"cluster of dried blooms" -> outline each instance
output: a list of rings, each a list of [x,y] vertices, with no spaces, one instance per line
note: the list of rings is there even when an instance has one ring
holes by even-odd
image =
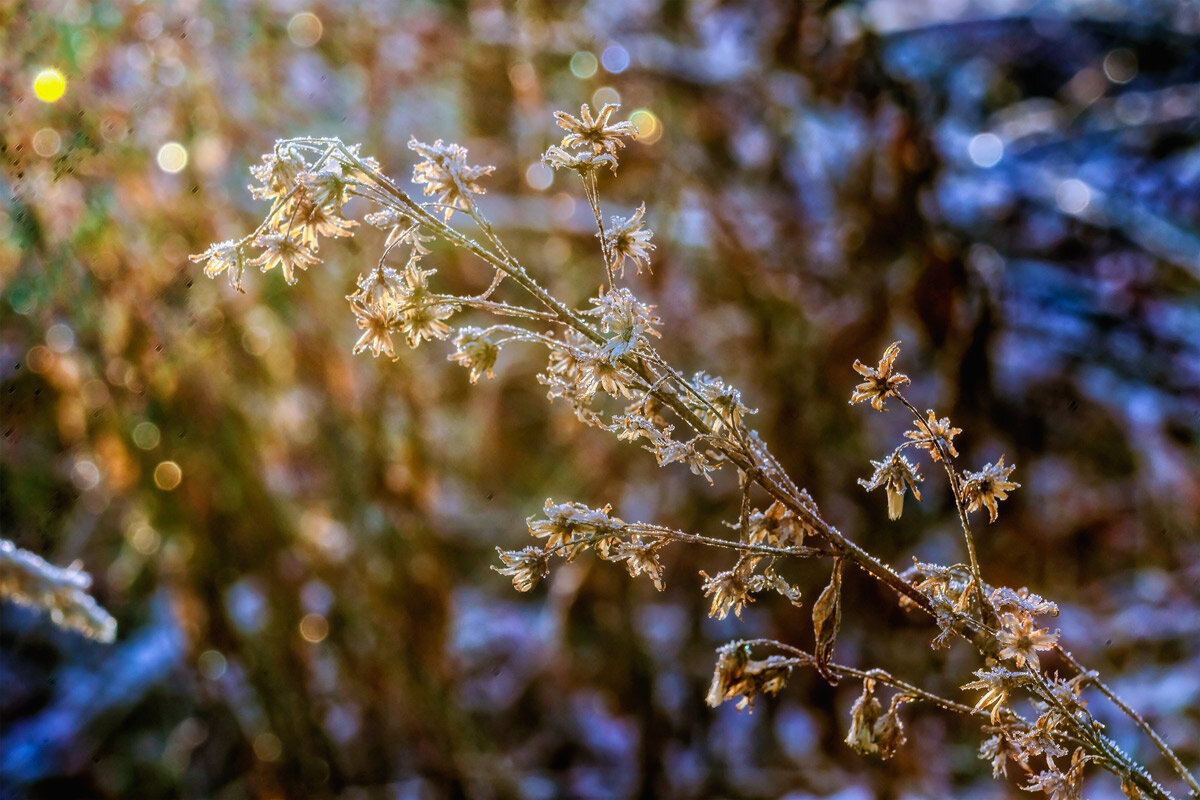
[[[54,566],[38,556],[15,546],[12,542],[0,538],[0,600],[7,600],[48,613],[52,622],[63,628],[75,631],[102,642],[111,642],[115,637],[117,625],[115,619],[104,610],[88,592],[92,582],[91,577],[76,564],[65,569]]]
[[[585,105],[578,117],[558,111],[555,121],[567,134],[542,156],[547,166],[577,172],[593,212],[607,283],[583,308],[573,308],[545,290],[502,242],[477,203],[492,167],[469,165],[466,149],[454,144],[409,142],[419,159],[411,178],[429,200],[421,203],[380,170],[378,163],[336,139],[300,138],[280,141],[254,170],[254,194],[273,203],[261,226],[244,239],[215,244],[197,257],[210,277],[224,272],[238,288],[245,267],[280,268],[288,282],[316,262],[320,238],[352,236],[357,223],[342,214],[350,196],[364,197],[376,207],[364,220],[388,233],[376,267],[359,277],[348,299],[362,333],[353,350],[396,358],[392,337],[400,335],[411,348],[426,340],[453,338],[452,359],[468,370],[471,383],[491,374],[504,347],[517,342],[546,347],[547,365],[537,376],[551,399],[566,402],[579,420],[649,450],[661,466],[679,462],[703,477],[722,467],[737,471],[743,497],[732,536],[692,533],[615,517],[610,508],[547,501],[542,516],[529,518],[528,528],[539,543],[517,550],[498,549],[502,572],[522,591],[532,590],[549,572],[552,558],[574,559],[586,551],[625,565],[631,576],[646,575],[660,591],[666,584],[661,549],[681,543],[729,550],[734,562],[702,580],[713,618],[737,614],[763,592],[775,592],[800,606],[802,593],[776,570],[779,562],[800,558],[831,558],[831,578],[812,604],[813,651],[772,640],[737,641],[720,649],[708,703],[737,699],[739,708],[752,706],[756,696],[780,692],[795,668],[812,668],[831,683],[849,676],[863,681],[863,693],[854,706],[847,742],[858,751],[888,759],[905,741],[901,707],[919,701],[979,719],[987,737],[979,751],[999,776],[1018,766],[1026,788],[1060,800],[1079,797],[1083,771],[1090,763],[1117,774],[1129,797],[1169,798],[1171,794],[1106,736],[1081,696],[1088,687],[1119,705],[1155,743],[1197,797],[1200,787],[1155,731],[1067,652],[1037,618],[1058,613],[1055,605],[1026,590],[990,586],[983,579],[968,517],[984,508],[995,523],[999,504],[1018,486],[1003,456],[975,472],[959,469],[954,439],[963,432],[932,410],[922,415],[901,393],[909,378],[895,370],[900,343],[889,346],[876,366],[853,364],[862,379],[850,399],[882,411],[893,397],[913,415],[912,428],[862,483],[868,490],[885,488],[890,518],[900,518],[906,492],[919,501],[922,476],[908,456],[923,453],[946,473],[962,527],[967,562],[948,566],[918,563],[901,574],[869,554],[824,519],[811,497],[791,480],[756,432],[747,426],[748,409],[736,387],[702,371],[688,377],[665,360],[654,345],[662,321],[621,280],[630,261],[639,273],[649,269],[653,247],[644,205],[604,225],[597,173],[616,170],[624,139],[637,133],[632,123],[612,120],[616,105],[594,112]],[[841,622],[842,575],[848,566],[857,567],[896,592],[903,606],[927,613],[935,622],[934,648],[960,637],[975,645],[982,663],[963,687],[974,704],[938,696],[879,669],[862,671],[831,660]],[[439,293],[429,281],[436,272],[421,265],[433,237],[474,254],[493,274],[486,291],[473,295]],[[451,326],[456,315],[482,313],[501,319],[496,324]],[[1044,672],[1039,654],[1051,652],[1067,676]],[[504,282],[519,288],[517,301],[495,299]],[[475,233],[464,233],[453,221],[470,221]],[[882,687],[892,693],[886,703],[877,695]]]

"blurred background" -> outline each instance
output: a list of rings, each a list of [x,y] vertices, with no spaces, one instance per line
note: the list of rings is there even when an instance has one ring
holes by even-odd
[[[717,645],[759,634],[811,646],[810,610],[766,597],[737,620],[709,621],[697,571],[729,568],[724,553],[666,550],[667,591],[585,555],[526,596],[490,569],[495,548],[530,544],[524,521],[550,498],[613,506],[616,514],[719,536],[737,513],[737,487],[727,474],[713,486],[576,421],[533,380],[545,353],[507,348],[493,380],[472,387],[443,342],[404,352],[396,363],[349,355],[358,333],[343,297],[380,254],[381,236],[370,231],[323,247],[324,261],[287,288],[278,273],[247,275],[245,295],[204,277],[186,255],[253,230],[266,208],[247,193],[248,167],[279,138],[310,133],[358,142],[402,180],[412,173],[407,137],[460,141],[476,163],[497,165],[482,205],[540,280],[574,303],[594,293],[603,276],[585,202],[572,174],[551,175],[535,162],[558,137],[551,111],[618,101],[643,132],[601,187],[607,214],[625,215],[645,200],[657,247],[653,274],[629,281],[665,318],[662,351],[685,371],[705,369],[739,386],[765,439],[838,528],[892,564],[964,559],[945,482],[925,464],[924,499],[891,524],[883,500],[855,484],[899,440],[908,420],[848,405],[855,357],[872,362],[897,338],[915,402],[953,420],[964,465],[975,469],[1005,453],[1023,486],[977,534],[986,578],[1058,600],[1065,643],[1149,718],[1194,769],[1200,759],[1200,3],[1190,0],[861,0],[854,2],[686,2],[679,0],[375,2],[7,0],[0,8],[0,531],[60,566],[80,559],[121,628],[113,646],[86,641],[11,603],[0,606],[0,795],[6,798],[866,798],[1028,797],[976,758],[980,730],[938,710],[908,707],[909,744],[889,763],[858,757],[843,742],[856,689],[802,673],[750,714],[703,705]],[[977,661],[965,648],[931,651],[933,628],[859,574],[849,574],[838,662],[891,672],[952,696]],[[475,263],[441,247],[428,260],[451,287],[481,289],[490,277]],[[1170,779],[1151,746],[1097,697],[1091,705],[1121,745]],[[828,578],[823,564],[794,572],[810,602]],[[34,83],[49,68],[65,79],[61,98]],[[1098,775],[1086,795],[1119,797],[1117,782]]]

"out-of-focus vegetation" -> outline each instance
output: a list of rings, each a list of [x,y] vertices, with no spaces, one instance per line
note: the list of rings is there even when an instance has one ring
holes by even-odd
[[[718,530],[736,507],[737,486],[706,483],[576,423],[532,378],[542,354],[507,350],[494,379],[473,386],[435,343],[390,362],[349,356],[358,334],[343,297],[380,250],[369,234],[323,248],[324,262],[287,289],[277,274],[247,277],[245,295],[203,278],[185,256],[252,228],[262,212],[245,190],[247,167],[279,137],[311,133],[358,141],[398,178],[410,171],[407,137],[456,139],[495,170],[483,206],[555,292],[579,301],[604,276],[585,201],[572,181],[531,166],[555,136],[549,112],[618,99],[646,132],[600,189],[612,214],[646,203],[658,250],[640,293],[658,303],[673,360],[729,378],[758,411],[756,426],[843,532],[894,562],[961,560],[952,503],[934,479],[898,523],[855,483],[900,433],[903,418],[857,413],[845,403],[857,378],[848,365],[901,338],[917,401],[955,420],[964,457],[980,464],[1004,451],[1023,485],[979,542],[986,577],[1058,600],[1065,645],[1112,680],[1194,766],[1200,757],[1200,5],[1195,2],[632,2],[104,3],[19,1],[0,8],[0,398],[0,531],[19,545],[63,566],[80,558],[120,628],[112,646],[83,640],[12,604],[0,607],[0,791],[6,797],[995,797],[1018,793],[975,757],[979,731],[937,711],[916,710],[907,746],[888,764],[861,759],[842,743],[856,686],[831,688],[807,674],[750,714],[703,705],[717,644],[757,634],[803,642],[810,617],[782,601],[756,603],[741,620],[709,621],[697,571],[718,558],[706,552],[670,554],[665,594],[611,566],[580,559],[527,597],[489,569],[495,548],[528,544],[524,521],[548,496],[614,504],[618,514],[700,532]],[[967,652],[918,647],[932,632],[859,575],[847,575],[839,662],[887,668],[952,695]],[[441,276],[481,289],[488,278],[455,252],[435,250]],[[1157,753],[1097,700],[1110,734],[1152,767]],[[60,100],[38,100],[33,82],[47,68],[66,79]],[[1101,775],[1087,796],[1117,795]],[[814,599],[825,577],[814,572],[803,588]]]

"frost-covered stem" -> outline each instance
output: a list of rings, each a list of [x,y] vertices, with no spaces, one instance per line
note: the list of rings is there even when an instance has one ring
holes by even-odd
[[[1082,675],[1087,676],[1087,681],[1135,723],[1144,734],[1153,742],[1160,752],[1169,762],[1180,777],[1189,787],[1194,798],[1200,798],[1200,785],[1173,750],[1138,712],[1123,701],[1099,676],[1095,671],[1088,670],[1066,649],[1056,644],[1055,650]]]
[[[615,287],[614,262],[605,233],[597,185],[596,170],[590,169],[580,172],[585,193],[591,209],[594,215],[601,244],[602,256],[605,263],[609,288]]]
[[[877,668],[866,671],[834,663],[826,664],[827,670],[842,677],[851,677],[861,679],[871,679],[896,689],[908,695],[951,711],[969,716],[988,718],[988,711],[974,708],[940,696],[922,688],[897,678],[884,670]],[[815,666],[816,660],[811,654],[801,649],[776,640],[761,638],[736,641],[730,644],[737,646],[757,646],[772,647],[794,655],[798,664],[806,666]]]
[[[960,523],[964,535],[964,539],[969,558],[969,563],[981,618],[987,606],[983,596],[983,583],[975,546],[966,510],[963,504],[961,478],[953,467],[950,453],[939,437],[931,435],[931,440],[940,455],[940,460],[948,477]],[[918,423],[922,425],[928,424],[916,408],[898,391],[892,392],[912,414]]]

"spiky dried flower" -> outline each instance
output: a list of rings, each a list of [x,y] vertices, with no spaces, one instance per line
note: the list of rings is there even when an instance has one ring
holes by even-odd
[[[995,522],[998,516],[997,502],[1007,499],[1009,491],[1019,488],[1021,484],[1008,480],[1016,465],[1005,466],[1003,454],[995,464],[989,463],[979,472],[965,472],[965,481],[962,487],[962,500],[968,504],[967,511],[972,512],[986,506],[989,513],[989,522]]]
[[[614,559],[624,561],[631,577],[645,574],[649,576],[658,592],[665,589],[664,569],[658,558],[657,552],[665,542],[660,539],[634,536],[629,541],[622,541],[617,544],[612,555]]]
[[[264,273],[278,266],[282,269],[285,282],[293,286],[297,280],[295,274],[296,268],[304,270],[320,261],[309,247],[287,233],[274,232],[261,235],[253,242],[257,246],[263,248],[263,253],[245,263],[259,267]]]
[[[625,146],[621,136],[634,136],[637,132],[636,126],[630,120],[610,124],[611,115],[619,109],[619,105],[610,103],[603,106],[594,117],[588,104],[581,105],[579,118],[562,111],[553,112],[558,126],[567,132],[561,143],[564,148],[590,149],[595,155],[606,154],[615,157],[617,148]]]
[[[615,156],[607,153],[581,152],[573,152],[558,146],[550,146],[541,157],[541,162],[556,170],[561,169],[574,169],[582,175],[587,175],[607,166],[614,174],[617,170],[618,162]]]
[[[656,247],[650,242],[653,232],[644,226],[645,203],[642,203],[632,216],[627,218],[613,217],[610,226],[605,232],[604,243],[612,258],[612,268],[623,276],[626,261],[632,261],[639,275],[644,268],[649,272],[650,252]]]
[[[558,548],[565,548],[566,558],[572,558],[588,544],[580,540],[585,537],[594,539],[592,545],[602,557],[606,556],[609,548],[616,544],[616,536],[626,525],[624,521],[611,515],[611,506],[595,509],[577,502],[555,503],[548,498],[543,507],[544,519],[532,516],[527,519],[530,534],[538,538],[545,538],[545,549],[549,551]]]
[[[600,317],[601,331],[611,335],[600,350],[613,365],[622,357],[648,344],[647,335],[661,337],[655,327],[662,322],[653,312],[655,307],[642,303],[626,287],[604,291],[590,302],[595,306],[588,314]]]
[[[725,382],[719,377],[711,376],[704,372],[697,372],[693,377],[691,385],[705,402],[690,404],[693,409],[712,429],[713,433],[719,433],[724,429],[734,429],[740,427],[745,414],[756,413],[756,409],[748,409],[741,401],[740,391]]]
[[[455,352],[447,358],[469,369],[469,381],[474,384],[481,375],[486,374],[488,378],[493,378],[493,371],[500,349],[487,332],[476,327],[465,327],[460,329],[454,340]]]
[[[414,252],[403,272],[404,283],[399,287],[397,301],[400,313],[400,330],[405,334],[408,345],[414,349],[423,340],[446,339],[451,328],[444,322],[457,311],[456,306],[437,297],[429,290],[428,280],[437,270],[424,270],[419,267],[419,256]]]
[[[399,314],[392,308],[383,304],[374,304],[352,299],[351,306],[357,320],[358,327],[364,331],[354,346],[352,353],[356,354],[369,350],[375,358],[383,354],[393,360],[397,359],[390,335],[397,330],[400,322]]]
[[[548,557],[546,552],[536,546],[529,546],[521,550],[505,551],[498,547],[496,549],[504,566],[500,567],[493,565],[492,569],[501,574],[511,576],[514,586],[518,591],[527,592],[536,586],[549,572]]]
[[[930,453],[931,458],[935,461],[941,460],[943,448],[950,457],[957,457],[958,453],[953,444],[953,437],[962,432],[961,429],[951,427],[948,418],[937,419],[934,411],[931,409],[927,411],[927,421],[916,420],[914,430],[905,432],[905,437]]]
[[[473,201],[471,196],[484,194],[485,190],[478,180],[494,171],[495,166],[471,166],[466,163],[467,149],[454,143],[444,144],[440,138],[432,144],[424,143],[412,138],[408,144],[409,148],[425,159],[414,166],[413,182],[422,186],[423,194],[436,197],[436,202],[445,206],[445,218],[447,222],[454,209],[468,209]]]
[[[210,278],[214,278],[223,272],[227,272],[231,286],[238,291],[243,291],[241,280],[246,264],[246,257],[241,243],[231,240],[211,244],[203,253],[190,255],[189,259],[195,263],[204,263],[204,274]]]
[[[868,492],[885,485],[888,503],[888,513],[891,520],[899,519],[903,511],[903,500],[906,489],[911,489],[915,498],[920,502],[921,496],[916,484],[923,480],[916,467],[903,456],[899,447],[885,460],[870,462],[875,469],[870,479],[859,479],[859,482]]]
[[[1032,617],[1028,614],[1006,613],[1000,616],[1002,626],[996,637],[1002,645],[999,655],[1000,658],[1013,661],[1018,668],[1024,668],[1027,663],[1035,669],[1039,668],[1039,660],[1037,652],[1053,649],[1059,636],[1059,632],[1051,633],[1045,628],[1035,628]]]
[[[299,149],[291,144],[278,142],[273,152],[262,156],[262,163],[250,167],[251,174],[262,185],[249,187],[252,196],[258,199],[270,199],[286,195],[296,187],[298,176],[308,168],[308,164]]]
[[[989,710],[992,724],[998,724],[1007,706],[1010,695],[1016,689],[1029,683],[1030,679],[1026,673],[1011,670],[1001,667],[975,670],[974,674],[978,679],[959,687],[964,690],[981,690],[985,693],[975,704],[975,710]]]
[[[884,404],[887,397],[897,395],[897,389],[910,382],[906,375],[893,371],[893,365],[900,352],[900,342],[897,341],[888,346],[876,367],[872,368],[856,359],[852,368],[866,379],[856,387],[849,402],[855,404],[869,401],[876,411],[885,411]]]
[[[731,609],[739,619],[743,608],[755,599],[751,594],[754,588],[748,571],[740,565],[734,569],[720,572],[710,578],[703,570],[699,573],[706,579],[703,585],[705,597],[713,596],[709,616],[718,619],[725,619]]]
[[[747,528],[743,533],[743,541],[754,544],[766,544],[773,547],[784,548],[799,547],[803,545],[806,531],[806,526],[794,513],[780,502],[776,501],[764,512],[756,509],[749,514],[747,521]]]
[[[298,229],[298,237],[301,243],[315,251],[318,246],[320,237],[337,238],[353,236],[353,229],[359,225],[357,221],[347,219],[331,205],[323,205],[313,202],[305,197],[293,204],[289,219],[293,230]]]

